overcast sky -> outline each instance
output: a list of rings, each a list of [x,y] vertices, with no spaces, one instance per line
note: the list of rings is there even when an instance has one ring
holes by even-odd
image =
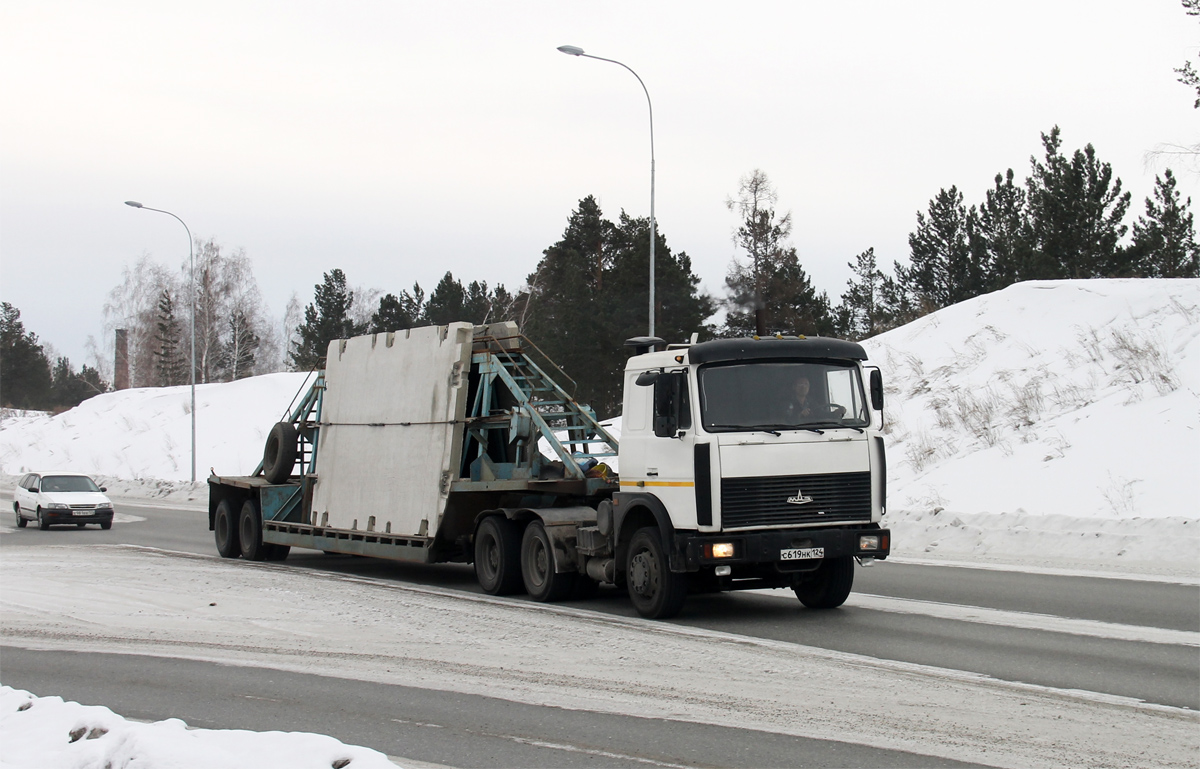
[[[1068,152],[1091,142],[1133,194],[1133,215],[1142,211],[1157,170],[1144,156],[1161,145],[1197,143],[1195,95],[1175,80],[1174,68],[1196,55],[1200,21],[1185,15],[1178,0],[914,0],[910,2],[338,2],[43,2],[4,3],[0,23],[0,298],[17,306],[27,327],[80,365],[88,335],[101,339],[104,296],[144,252],[174,269],[187,259],[187,237],[174,218],[122,206],[129,198],[179,215],[197,236],[247,250],[271,312],[280,316],[293,291],[307,304],[324,271],[341,267],[352,285],[397,292],[417,281],[430,290],[445,272],[519,288],[581,197],[595,194],[606,214],[649,215],[649,134],[646,98],[634,77],[616,65],[560,54],[555,47],[569,43],[636,69],[653,97],[658,226],[673,249],[688,252],[706,290],[719,296],[731,257],[734,219],[723,204],[751,169],[766,170],[795,221],[794,242],[813,281],[836,301],[850,274],[845,262],[872,246],[884,265],[907,258],[907,234],[938,189],[958,184],[969,203],[981,201],[995,174],[1011,167],[1024,179],[1031,155],[1042,155],[1039,134],[1058,124]],[[1176,165],[1185,194],[1197,197],[1197,175]]]

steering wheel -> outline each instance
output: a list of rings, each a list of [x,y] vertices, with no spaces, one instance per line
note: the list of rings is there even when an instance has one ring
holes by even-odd
[[[843,419],[846,413],[846,408],[839,404],[830,404],[829,409],[831,415],[835,420],[839,420]]]

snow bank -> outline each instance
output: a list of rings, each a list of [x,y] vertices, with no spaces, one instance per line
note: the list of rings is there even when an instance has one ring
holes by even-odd
[[[899,552],[1021,556],[1044,559],[1152,560],[1173,559],[1194,569],[1200,522],[1192,478],[1200,459],[1200,280],[1092,280],[1027,282],[941,310],[908,325],[864,342],[873,362],[883,369],[888,398],[889,517]]]
[[[27,692],[0,685],[0,742],[5,747],[0,769],[82,769],[86,767],[153,767],[157,769],[225,769],[239,765],[259,769],[396,769],[383,753],[366,748],[345,745],[332,737],[303,733],[192,729],[177,718],[153,723],[130,722],[102,706],[85,706],[56,697],[37,697]]]

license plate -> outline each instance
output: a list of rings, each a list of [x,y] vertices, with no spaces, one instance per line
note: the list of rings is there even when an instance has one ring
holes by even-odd
[[[815,548],[785,549],[781,551],[780,560],[793,560],[824,559],[824,548],[820,547]]]
[[[71,512],[75,516],[87,516],[91,515],[95,512],[91,510],[75,510]]]

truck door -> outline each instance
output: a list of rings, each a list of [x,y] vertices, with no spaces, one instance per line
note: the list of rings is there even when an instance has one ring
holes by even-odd
[[[621,439],[621,491],[651,493],[662,501],[677,528],[692,528],[696,527],[694,468],[694,434],[690,394],[686,371],[659,373],[651,385],[633,385],[626,411],[627,416]]]

